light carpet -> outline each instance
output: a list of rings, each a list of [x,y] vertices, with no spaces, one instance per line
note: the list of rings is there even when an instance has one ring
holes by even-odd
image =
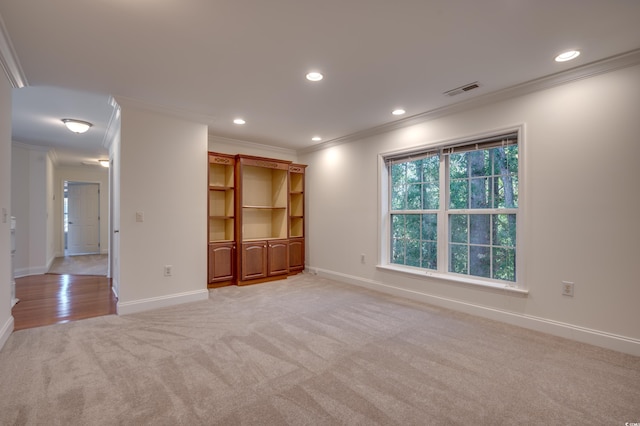
[[[87,275],[94,275],[107,276],[108,254],[90,254],[88,255],[79,255],[59,257],[55,258],[47,273],[54,274]]]
[[[126,316],[110,316],[14,332],[0,353],[0,424],[5,425],[288,425],[618,425],[640,421],[640,358],[531,331],[303,274],[286,280],[246,287],[228,287],[211,290],[209,300]]]

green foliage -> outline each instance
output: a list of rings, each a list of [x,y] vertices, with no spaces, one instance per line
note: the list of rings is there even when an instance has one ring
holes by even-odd
[[[464,152],[447,156],[449,175],[449,210],[472,210],[464,214],[448,213],[449,272],[508,281],[516,281],[516,214],[480,214],[481,210],[517,208],[519,192],[518,163],[518,145]],[[437,239],[438,233],[437,214],[425,212],[440,209],[440,169],[444,164],[439,155],[428,157],[391,165],[391,211],[416,211],[415,214],[391,214],[391,263],[437,270]]]
[[[391,165],[391,180],[392,184],[391,193],[391,210],[418,210],[439,209],[439,156],[435,155],[430,157]]]
[[[392,234],[391,263],[425,268],[432,269],[437,269],[437,214],[392,214]]]

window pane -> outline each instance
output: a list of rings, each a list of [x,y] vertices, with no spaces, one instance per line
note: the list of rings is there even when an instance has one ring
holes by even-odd
[[[449,156],[449,173],[450,179],[454,179],[467,178],[469,175],[467,158],[465,153],[460,154],[453,154]]]
[[[449,215],[450,223],[449,221],[450,233],[450,242],[457,243],[468,243],[468,215]]]
[[[406,238],[405,215],[392,215],[392,238]]]
[[[487,150],[481,150],[479,151],[474,151],[466,153],[468,160],[470,172],[470,176],[474,177],[481,176],[491,176],[491,165],[489,151]]]
[[[516,272],[515,249],[511,248],[497,248],[493,248],[493,278],[508,281],[515,281]]]
[[[475,276],[490,278],[490,268],[491,264],[490,251],[490,247],[480,246],[475,246],[471,245],[470,248],[470,253],[469,258],[470,264],[470,268],[469,274]]]
[[[429,269],[437,269],[437,242],[422,242],[422,267]]]
[[[406,166],[405,162],[400,164],[393,164],[391,167],[391,177],[392,181],[391,196],[391,209],[396,210],[403,210],[406,206]]]
[[[491,153],[493,157],[494,168],[493,175],[508,174],[518,174],[518,145],[511,145],[506,147],[500,147],[492,149]]]
[[[505,175],[495,177],[494,192],[494,208],[517,208],[518,204],[518,177],[513,175]]]
[[[490,208],[490,184],[491,178],[474,178],[476,179],[471,179],[470,184],[471,189],[470,206],[472,208]]]
[[[392,248],[391,263],[400,264],[405,264],[405,239],[392,239]]]
[[[444,156],[434,155],[389,166],[391,194],[390,204],[391,210],[412,210],[415,214],[391,214],[391,262],[423,268],[438,270],[438,253],[438,216],[445,220],[449,252],[441,270],[479,277],[510,281],[515,281],[516,229],[519,191],[518,146],[514,145],[479,149],[473,142],[466,147],[456,147],[457,153]],[[515,209],[509,214],[488,214],[488,209]],[[440,182],[440,175],[443,170],[448,170],[449,176],[445,182]],[[440,205],[440,195],[445,195],[448,205]],[[465,210],[464,214],[455,214],[455,210]],[[429,153],[416,153],[418,157]],[[499,144],[500,136],[495,139]]]
[[[516,215],[514,214],[505,215],[493,215],[493,245],[498,246],[515,247],[516,243]]]
[[[405,163],[407,167],[406,168],[406,183],[417,183],[421,182],[422,170],[422,160],[416,160]]]
[[[427,183],[423,184],[423,204],[422,208],[426,210],[431,209],[438,209],[439,205],[439,185],[436,181],[432,183]]]
[[[437,214],[422,214],[422,240],[433,241],[437,241]]]
[[[467,274],[467,250],[468,246],[464,245],[459,245],[451,244],[450,248],[449,271],[452,272],[464,274]]]
[[[408,240],[406,244],[406,252],[405,263],[406,265],[419,267],[421,262],[420,261],[420,245],[419,241],[415,240]]]
[[[420,240],[420,215],[416,214],[406,214],[405,217],[405,223],[406,229],[405,234],[406,238],[414,240]]]
[[[469,219],[470,227],[469,231],[470,241],[471,244],[481,244],[488,245],[490,244],[491,226],[490,220],[492,215],[475,215],[469,215]]]
[[[407,203],[406,210],[418,210],[422,208],[422,200],[421,196],[422,186],[421,184],[411,184],[408,186],[407,197]]]
[[[469,189],[468,188],[468,180],[464,179],[465,180],[451,180],[450,185],[450,208],[455,209],[464,209],[468,208]]]
[[[423,182],[438,182],[439,180],[440,156],[436,155],[423,159]]]

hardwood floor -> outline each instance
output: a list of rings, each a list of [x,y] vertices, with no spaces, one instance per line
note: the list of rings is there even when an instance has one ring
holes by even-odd
[[[105,276],[65,275],[45,274],[43,275],[33,275],[16,279],[16,296],[20,301],[13,307],[12,312],[14,319],[14,330],[18,330],[112,314],[116,314],[116,299],[111,288],[111,280]]]

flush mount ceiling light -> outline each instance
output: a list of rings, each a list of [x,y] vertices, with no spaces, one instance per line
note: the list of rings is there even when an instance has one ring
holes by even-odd
[[[306,75],[307,80],[315,82],[319,81],[323,79],[323,75],[319,72],[317,72],[313,71],[315,72],[310,72],[307,74]]]
[[[558,62],[564,62],[572,60],[576,58],[580,55],[580,51],[574,50],[570,50],[565,52],[564,52],[555,57],[555,61]]]
[[[317,142],[322,140],[322,138],[318,136],[314,136],[313,138],[312,136],[312,141],[313,141]]]
[[[98,161],[101,166],[107,168],[109,167],[109,160],[100,160]]]
[[[233,120],[233,123],[240,125],[242,125],[246,123],[247,122],[243,119],[241,118],[237,118]]]
[[[61,120],[66,126],[69,130],[75,133],[79,134],[84,133],[89,130],[90,126],[91,128],[93,124],[85,121],[65,118]]]
[[[407,112],[403,109],[399,108],[392,111],[392,114],[397,116],[405,114]]]

